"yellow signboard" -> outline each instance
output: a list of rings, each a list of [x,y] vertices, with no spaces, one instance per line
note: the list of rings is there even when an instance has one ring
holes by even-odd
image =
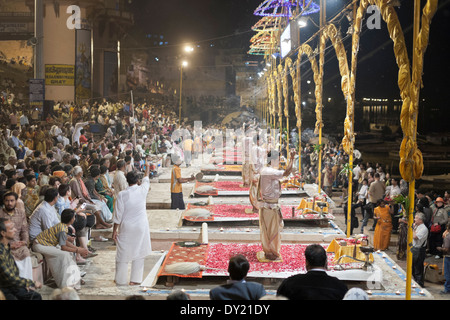
[[[75,80],[75,65],[45,65],[45,85],[62,86],[74,86]]]

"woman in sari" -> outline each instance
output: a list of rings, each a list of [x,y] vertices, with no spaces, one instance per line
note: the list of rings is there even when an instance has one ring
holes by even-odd
[[[35,145],[34,140],[35,133],[32,127],[28,127],[28,128],[25,133],[24,132],[25,138],[24,143],[27,148],[31,150],[34,150]]]
[[[113,194],[109,188],[108,187],[107,183],[105,184],[104,185],[105,179],[102,179],[102,176],[103,176],[105,172],[102,174],[102,170],[100,170],[100,175],[94,179],[95,183],[95,189],[99,194],[107,199],[106,203],[110,211],[113,212],[113,205],[114,201],[113,198]],[[103,167],[103,171],[107,170],[105,166],[100,166]]]
[[[377,219],[377,223],[374,234],[373,244],[375,250],[384,250],[388,249],[390,242],[390,238],[392,229],[392,225],[391,210],[390,206],[387,206],[385,200],[379,200],[377,206],[374,210],[374,218]]]
[[[41,154],[45,154],[47,153],[46,142],[46,136],[42,126],[41,127],[40,125],[36,131],[34,142],[35,140],[35,150],[37,150],[41,152]]]

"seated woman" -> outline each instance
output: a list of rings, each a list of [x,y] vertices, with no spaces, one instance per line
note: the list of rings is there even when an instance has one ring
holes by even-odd
[[[107,204],[109,209],[113,212],[113,206],[114,200],[113,195],[113,191],[109,188],[107,180],[105,176],[106,175],[108,170],[106,166],[102,165],[101,167],[100,165],[100,175],[97,179],[95,184],[95,188],[98,193],[103,196],[107,199]]]
[[[82,178],[83,174],[83,169],[79,166],[74,167],[74,177],[70,181],[69,185],[74,196],[77,197],[87,204],[85,209],[91,211],[95,215],[96,219],[96,224],[94,227],[97,229],[107,229],[113,226],[105,221],[112,218],[112,214],[107,206],[103,201],[91,198],[89,191]],[[93,188],[91,186],[88,188]],[[93,185],[91,182],[90,185]]]

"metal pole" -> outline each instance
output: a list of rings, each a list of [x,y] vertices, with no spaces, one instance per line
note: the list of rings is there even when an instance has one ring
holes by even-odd
[[[415,180],[413,174],[413,180],[409,184],[409,199],[408,218],[407,247],[407,263],[406,286],[406,300],[411,300],[411,292],[412,270],[412,253],[411,251],[413,239],[412,231],[413,219],[414,206],[415,192]],[[413,41],[413,50],[415,50],[418,44],[417,42],[418,38],[420,23],[420,0],[415,0],[414,5],[414,18]],[[414,139],[416,139],[417,127],[417,116],[414,120]],[[413,71],[418,62],[415,54],[413,54]],[[414,101],[411,103],[415,103],[418,101]]]
[[[347,237],[349,238],[351,235],[351,216],[353,192],[353,145],[352,147],[352,151],[349,157],[349,166],[348,183],[347,212]],[[356,61],[352,61],[352,68],[351,77],[356,77]],[[355,23],[356,17],[356,0],[353,4],[353,23]],[[352,107],[354,112],[355,87],[351,89],[352,98],[351,100],[353,104]],[[353,38],[355,35],[355,26],[353,29]],[[354,125],[354,118],[352,118],[352,128]],[[354,81],[349,81],[349,83],[354,83]],[[352,130],[353,133],[353,127]]]
[[[322,149],[321,147],[319,151],[318,164],[318,191],[319,195],[321,193],[322,175]],[[324,25],[325,21],[324,17],[325,9],[326,4],[324,0],[321,0],[320,9],[320,38],[321,40],[323,34],[322,29]],[[323,53],[322,47],[320,44],[320,39],[319,41],[320,57],[320,61],[323,61],[324,51]],[[319,132],[319,146],[321,146],[322,142],[322,128],[320,125]],[[323,83],[323,65],[324,64],[320,63],[320,73],[322,77],[321,81],[321,85],[323,86],[322,81]],[[321,108],[322,110],[323,93],[321,89],[322,95],[321,99],[320,97]]]
[[[43,66],[43,40],[44,36],[43,31],[43,0],[35,0],[35,16],[34,27],[35,31],[34,32],[34,36],[37,42],[34,48],[34,79],[43,79],[45,78]]]
[[[179,110],[179,125],[181,128],[181,119],[182,103],[182,79],[183,67],[181,64],[180,69],[180,93]]]
[[[300,114],[301,116],[301,109],[302,105],[301,100],[301,84],[300,82],[301,78],[300,73],[301,57],[300,50],[298,50],[297,63],[297,70],[296,74],[297,78],[297,82],[298,88],[294,88],[294,90],[298,90],[298,99]],[[300,176],[301,178],[302,176],[301,155],[302,148],[301,143],[301,126],[298,126],[298,160],[299,164],[298,165]],[[300,48],[301,45],[300,40],[300,36],[301,28],[299,28],[298,33],[298,47]]]

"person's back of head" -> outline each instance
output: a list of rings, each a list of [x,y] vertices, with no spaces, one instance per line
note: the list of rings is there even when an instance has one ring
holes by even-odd
[[[132,295],[128,296],[124,299],[127,300],[146,300],[145,297],[144,297],[141,295]]]
[[[126,174],[126,179],[127,181],[130,186],[134,185],[138,183],[140,177],[139,176],[137,172],[131,171]]]
[[[239,281],[245,278],[250,268],[250,265],[247,259],[242,255],[236,255],[231,258],[229,262],[228,271],[229,274],[231,279],[234,280]]]
[[[343,299],[344,300],[369,300],[369,296],[368,295],[364,290],[360,288],[355,287],[348,290]]]
[[[126,164],[125,160],[121,159],[119,161],[118,159],[117,165],[117,169],[122,170],[124,167],[125,169]]]
[[[321,245],[317,244],[312,244],[307,247],[305,251],[306,268],[309,270],[315,268],[327,268],[327,255],[325,250]]]
[[[167,296],[166,300],[190,300],[190,297],[185,291],[181,290],[177,290],[171,293]]]
[[[59,194],[58,189],[54,188],[50,188],[48,189],[47,189],[44,195],[44,201],[48,202],[49,203],[53,202],[58,196]]]

